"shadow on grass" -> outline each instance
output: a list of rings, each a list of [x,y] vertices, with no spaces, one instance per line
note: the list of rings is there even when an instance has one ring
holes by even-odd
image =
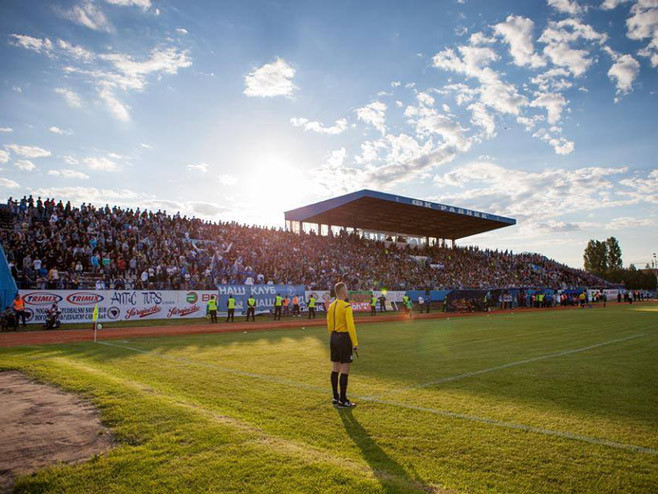
[[[423,492],[435,492],[434,488],[424,483],[414,471],[412,476],[398,463],[385,452],[372,438],[368,432],[360,423],[349,409],[337,410],[347,433],[355,444],[361,451],[363,457],[370,467],[381,486],[384,492],[391,493],[414,491]]]

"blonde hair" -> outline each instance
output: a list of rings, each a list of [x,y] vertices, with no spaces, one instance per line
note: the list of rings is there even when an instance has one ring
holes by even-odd
[[[347,287],[345,283],[343,282],[339,282],[335,284],[334,289],[334,293],[336,297],[337,298],[339,297],[338,292],[343,290],[347,291]]]

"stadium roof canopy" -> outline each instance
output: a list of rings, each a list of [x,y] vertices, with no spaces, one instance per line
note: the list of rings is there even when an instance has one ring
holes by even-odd
[[[285,212],[286,221],[354,228],[368,231],[389,233],[421,237],[430,237],[453,240],[517,224],[517,220],[483,212],[364,189],[351,193]]]

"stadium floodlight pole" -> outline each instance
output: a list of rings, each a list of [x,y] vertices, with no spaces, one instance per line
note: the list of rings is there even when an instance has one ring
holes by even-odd
[[[654,272],[656,279],[656,293],[658,293],[658,264],[656,254],[654,251],[653,256],[653,262]]]

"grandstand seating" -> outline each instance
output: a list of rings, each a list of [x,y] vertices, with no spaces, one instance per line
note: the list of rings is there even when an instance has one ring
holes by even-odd
[[[0,238],[10,262],[14,264],[18,285],[25,288],[103,288],[212,289],[218,284],[302,284],[314,289],[324,289],[341,279],[356,289],[426,289],[539,286],[557,288],[576,286],[605,286],[606,282],[581,270],[574,269],[537,254],[435,246],[397,247],[393,244],[364,239],[354,234],[323,236],[288,232],[278,229],[247,226],[232,222],[208,222],[201,219],[107,206],[99,209],[86,204],[77,207],[52,200],[30,198],[11,202],[0,214]]]

